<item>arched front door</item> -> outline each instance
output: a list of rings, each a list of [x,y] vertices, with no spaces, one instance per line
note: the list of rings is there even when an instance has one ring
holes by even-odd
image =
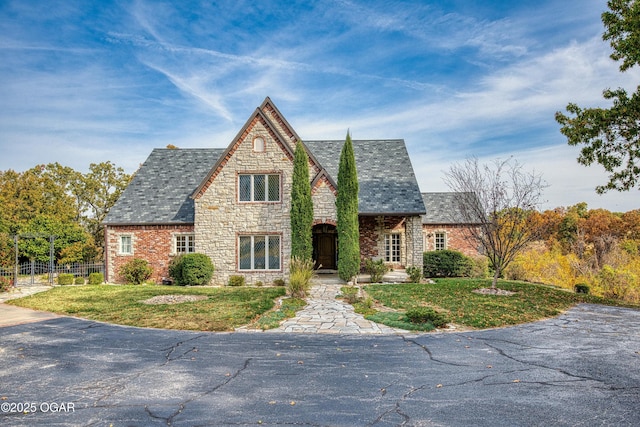
[[[315,261],[315,269],[324,269],[335,270],[337,267],[337,231],[335,226],[328,224],[319,224],[313,227],[313,258]]]

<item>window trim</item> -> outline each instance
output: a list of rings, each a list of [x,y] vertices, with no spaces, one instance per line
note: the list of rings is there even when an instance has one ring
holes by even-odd
[[[434,249],[435,251],[442,250],[446,250],[448,245],[447,232],[445,231],[437,231],[435,232],[434,233]],[[438,247],[439,236],[441,235],[442,237],[442,247]]]
[[[276,204],[282,202],[282,173],[278,172],[238,172],[236,181],[237,185],[237,199],[238,203],[259,203]],[[255,200],[255,176],[264,176],[265,198],[267,200]],[[270,177],[274,176],[277,177],[278,200],[269,200]],[[242,200],[241,187],[242,189],[241,178],[246,176],[250,177],[249,188],[250,200]]]
[[[191,253],[195,253],[195,233],[175,233],[172,237],[172,255],[179,255]],[[186,250],[182,252],[178,252],[178,238],[186,237],[185,246]],[[188,250],[190,245],[193,250],[191,251]],[[191,241],[191,245],[190,244]]]
[[[126,256],[133,255],[134,253],[134,238],[133,234],[122,234],[118,235],[118,255]],[[128,247],[129,251],[125,251],[125,245],[123,245],[123,239],[126,239],[124,238],[129,238]]]
[[[253,140],[253,152],[259,153],[263,153],[266,152],[266,141],[264,137],[260,136],[256,136]],[[258,142],[260,142],[261,146],[258,145]]]
[[[236,270],[239,272],[277,272],[282,271],[282,265],[283,261],[282,254],[282,234],[278,233],[244,233],[242,234],[238,234],[236,239],[237,245]],[[255,268],[255,237],[260,238],[264,238],[265,262],[265,268]],[[241,238],[250,237],[250,264],[250,268],[241,268]],[[270,268],[269,255],[269,250],[270,240],[275,237],[278,237],[278,264],[277,268]]]
[[[402,245],[402,238],[401,233],[385,233],[385,252],[384,256],[385,262],[392,263],[401,263],[402,255],[401,251]],[[395,244],[398,246],[394,248]]]

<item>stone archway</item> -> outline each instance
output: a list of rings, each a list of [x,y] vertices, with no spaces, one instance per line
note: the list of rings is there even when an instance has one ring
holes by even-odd
[[[313,258],[315,261],[315,268],[325,270],[337,270],[337,230],[335,225],[327,224],[316,224],[312,229],[313,241]]]

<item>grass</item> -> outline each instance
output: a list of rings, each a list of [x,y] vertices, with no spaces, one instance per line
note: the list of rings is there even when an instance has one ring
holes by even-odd
[[[228,331],[251,322],[259,316],[273,308],[275,299],[285,294],[285,289],[281,287],[257,288],[234,288],[184,287],[149,285],[136,286],[130,285],[87,285],[83,286],[56,287],[51,290],[8,302],[13,305],[123,325],[158,328],[209,331]],[[142,303],[142,301],[158,295],[203,295],[209,298],[193,302],[151,305]]]
[[[438,279],[435,284],[369,285],[365,287],[367,294],[380,303],[388,307],[402,311],[419,306],[430,306],[437,309],[441,309],[448,313],[450,322],[463,326],[474,328],[486,328],[507,326],[534,321],[558,315],[578,303],[582,302],[639,307],[612,300],[608,300],[594,296],[574,293],[546,286],[520,282],[502,281],[498,283],[498,288],[515,292],[512,296],[484,295],[471,292],[477,288],[490,287],[491,281],[478,279]],[[403,328],[398,322],[408,324],[408,322],[396,313],[379,313],[367,317],[368,319],[391,326]]]
[[[296,298],[289,298],[282,300],[281,306],[276,310],[269,311],[263,315],[252,325],[262,330],[273,329],[279,327],[281,322],[286,319],[294,317],[298,311],[307,305],[307,303],[304,299]]]

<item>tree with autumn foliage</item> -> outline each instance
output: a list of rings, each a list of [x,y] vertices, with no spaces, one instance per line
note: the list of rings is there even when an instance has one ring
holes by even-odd
[[[464,223],[472,224],[479,223],[478,227],[468,227],[466,238],[475,244],[479,243],[484,249],[494,273],[492,289],[496,288],[497,281],[503,272],[528,243],[539,239],[543,232],[543,228],[535,213],[542,200],[542,191],[546,186],[539,174],[525,171],[522,165],[512,158],[495,161],[491,164],[481,164],[477,158],[471,158],[462,163],[453,164],[445,174],[445,181],[451,190],[461,195],[457,199],[458,209]]]
[[[602,209],[588,209],[586,202],[565,208],[558,208],[538,214],[540,222],[545,224],[545,232],[540,242],[531,242],[515,259],[505,272],[505,278],[542,283],[573,289],[578,284],[588,286],[591,292],[600,296],[621,299],[632,302],[640,302],[640,210],[635,210],[624,213],[617,213]]]

